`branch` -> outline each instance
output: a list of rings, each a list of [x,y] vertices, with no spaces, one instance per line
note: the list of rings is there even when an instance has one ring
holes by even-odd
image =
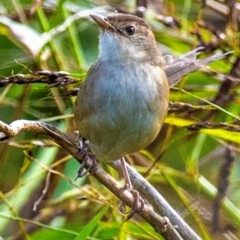
[[[38,71],[28,75],[18,74],[3,78],[0,82],[0,87],[4,87],[12,83],[17,84],[23,84],[38,83],[42,83],[47,84],[51,87],[60,87],[68,85],[74,83],[78,82],[79,80],[74,79],[70,77],[68,73],[62,71],[58,72],[53,72],[45,70],[46,71]]]
[[[190,130],[194,131],[198,131],[202,129],[223,129],[229,131],[240,132],[240,127],[236,125],[233,125],[222,122],[216,123],[202,122],[198,122],[200,123],[193,124],[188,126],[187,129]]]
[[[178,215],[168,204],[164,198],[139,174],[132,168],[128,165],[128,170],[133,184],[144,197],[146,199],[150,201],[156,207],[158,212],[167,217],[162,217],[155,212],[145,203],[142,211],[138,214],[145,220],[152,225],[155,230],[167,239],[173,239],[198,240],[200,239],[196,234]],[[68,135],[60,131],[53,126],[49,124],[36,121],[21,120],[17,120],[8,125],[1,121],[0,122],[0,142],[11,138],[23,131],[31,131],[43,134],[49,137],[67,151],[80,163],[82,162],[82,155],[75,141]],[[93,176],[97,179],[128,206],[132,206],[134,200],[132,194],[127,191],[123,191],[122,185],[98,166],[96,172]],[[118,171],[120,171],[120,164],[118,160],[111,164],[111,166]],[[90,167],[93,162],[89,159],[85,167]],[[177,225],[177,228],[173,227]]]

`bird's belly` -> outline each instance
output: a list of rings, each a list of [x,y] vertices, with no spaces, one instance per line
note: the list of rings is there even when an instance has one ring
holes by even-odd
[[[168,100],[168,85],[166,77],[162,69],[148,65],[148,72],[142,71],[147,66],[135,65],[130,66],[116,64],[112,64],[111,68],[116,68],[115,70],[109,71],[108,65],[101,65],[105,73],[103,76],[100,72],[96,81],[91,82],[89,77],[78,96],[77,102],[82,104],[76,106],[75,112],[79,131],[81,135],[90,141],[90,146],[92,151],[100,161],[111,161],[116,160],[129,153],[138,151],[150,144],[157,135],[161,127],[167,112]],[[95,67],[91,74],[96,74]]]
[[[120,93],[121,97],[120,99],[118,95],[112,95],[107,104],[99,108],[99,111],[94,115],[93,125],[96,130],[92,132],[92,134],[89,139],[90,141],[92,150],[101,161],[110,161],[118,159],[128,153],[135,152],[149,145],[158,134],[167,110],[167,101],[162,99],[157,96],[143,96],[141,91],[137,92],[139,90],[135,88],[134,96],[131,96],[125,92]]]

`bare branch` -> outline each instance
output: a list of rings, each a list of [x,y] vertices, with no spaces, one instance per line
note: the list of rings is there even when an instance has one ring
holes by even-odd
[[[165,217],[162,217],[151,209],[146,203],[139,215],[155,228],[155,230],[167,239],[184,239],[198,240],[200,239],[196,234],[178,215],[168,204],[164,198],[139,174],[134,169],[127,165],[129,173],[134,185],[148,201],[152,203],[159,213]],[[43,134],[49,137],[72,155],[77,161],[81,163],[82,159],[81,160],[82,155],[75,141],[68,135],[60,131],[51,125],[42,122],[23,120],[17,120],[8,125],[0,121],[0,141],[6,140],[11,138],[23,131],[31,131]],[[113,178],[98,166],[93,176],[97,179],[128,206],[132,206],[134,200],[132,194],[127,191],[123,191],[122,186]],[[117,170],[120,171],[120,165],[119,160],[110,165]],[[92,163],[90,159],[87,162],[86,167],[90,167]]]
[[[65,86],[69,84],[75,83],[79,81],[70,77],[68,73],[62,71],[58,72],[54,72],[48,71],[44,70],[46,71],[38,71],[28,75],[18,74],[3,78],[0,82],[0,87],[4,87],[12,83],[17,84],[23,84],[38,83],[42,83],[47,84],[51,87],[56,87],[61,86],[59,87]]]
[[[236,125],[232,125],[225,123],[221,122],[217,123],[201,122],[198,123],[194,124],[193,124],[187,127],[188,130],[197,131],[201,130],[202,129],[223,129],[229,131],[240,132],[240,127]]]

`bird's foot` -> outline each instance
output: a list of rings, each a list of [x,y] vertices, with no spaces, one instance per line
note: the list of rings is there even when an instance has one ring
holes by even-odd
[[[127,217],[125,220],[126,221],[127,221],[133,217],[135,213],[140,213],[144,207],[144,203],[145,203],[144,199],[140,196],[139,192],[135,190],[132,187],[131,189],[127,183],[123,188],[123,191],[128,190],[132,195],[134,200],[130,210],[128,211],[126,211],[126,205],[122,202],[120,206],[120,211],[128,216]]]
[[[96,156],[91,154],[89,148],[89,143],[86,139],[82,138],[79,138],[79,152],[81,159],[82,157],[82,162],[80,167],[78,171],[77,178],[80,178],[84,176],[89,172],[91,174],[92,174],[96,173],[97,169],[97,161]],[[84,170],[87,165],[87,163],[90,158],[92,161],[92,165],[90,166],[85,170]]]

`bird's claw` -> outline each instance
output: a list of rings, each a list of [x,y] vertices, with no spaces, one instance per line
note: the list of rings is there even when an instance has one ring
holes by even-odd
[[[144,200],[140,195],[139,192],[131,188],[129,188],[127,184],[126,184],[123,189],[123,191],[128,190],[132,195],[134,200],[130,210],[128,211],[125,210],[126,205],[122,202],[120,206],[120,210],[122,213],[127,215],[127,218],[124,220],[127,221],[133,217],[135,213],[139,213],[143,210],[145,201]]]
[[[91,174],[92,174],[96,173],[97,169],[97,160],[95,155],[89,154],[89,144],[87,140],[82,138],[79,138],[79,153],[82,159],[82,162],[80,167],[78,171],[77,178],[80,178],[84,176],[89,172]],[[84,169],[86,166],[89,159],[93,160],[92,161],[92,165],[89,167],[84,171]]]

